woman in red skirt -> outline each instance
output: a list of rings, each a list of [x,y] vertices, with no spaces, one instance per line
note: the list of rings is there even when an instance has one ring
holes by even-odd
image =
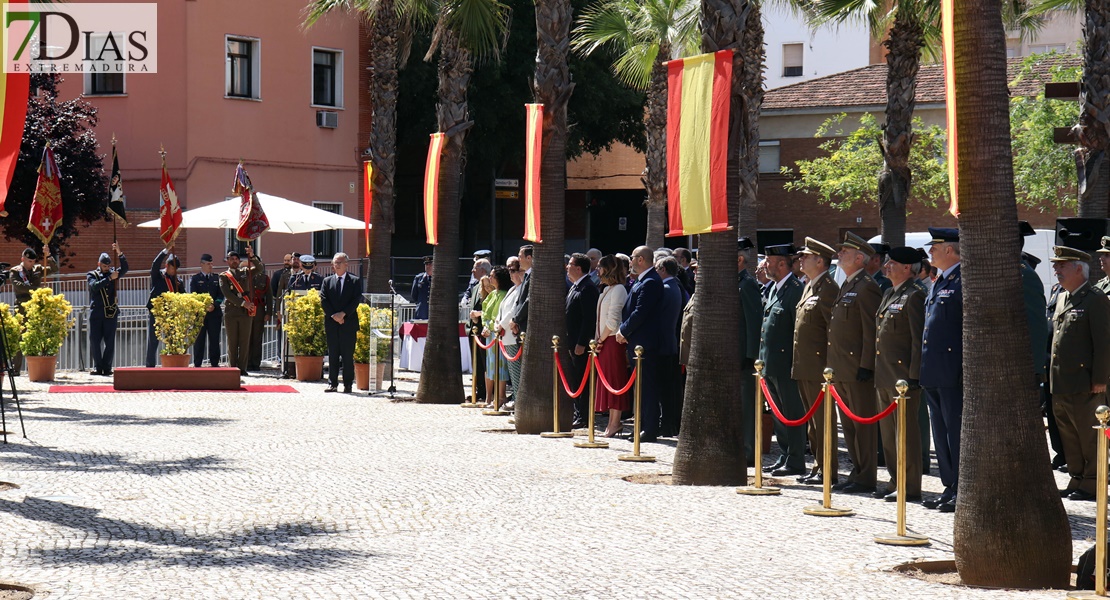
[[[610,254],[601,259],[598,266],[600,279],[604,288],[599,298],[595,338],[599,343],[597,360],[599,369],[604,375],[609,384],[616,389],[624,388],[629,379],[629,373],[625,346],[618,343],[614,337],[619,328],[622,318],[622,310],[628,294],[625,284],[628,275],[622,262]],[[596,393],[595,411],[609,411],[610,416],[608,425],[603,435],[607,437],[614,437],[622,430],[621,413],[630,408],[630,393],[618,395],[612,393],[599,383]]]

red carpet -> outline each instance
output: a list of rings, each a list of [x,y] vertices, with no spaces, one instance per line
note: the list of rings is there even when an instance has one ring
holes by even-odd
[[[116,390],[112,385],[56,385],[49,388],[49,393],[123,393],[146,392],[179,392],[202,393],[208,392],[217,393],[300,393],[294,387],[286,385],[248,385],[236,390]]]

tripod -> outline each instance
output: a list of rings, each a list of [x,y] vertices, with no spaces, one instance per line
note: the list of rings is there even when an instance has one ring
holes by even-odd
[[[396,313],[395,312],[395,297],[397,293],[393,285],[393,281],[391,278],[388,282],[390,293],[390,332],[389,336],[390,358],[390,383],[389,388],[369,394],[372,396],[387,394],[391,400],[395,400],[398,393],[395,383],[395,370],[393,366],[395,358],[395,341],[394,343],[396,329],[395,324]],[[413,396],[408,392],[401,392],[407,396]]]
[[[14,400],[21,428],[23,438],[27,438],[16,385],[13,369],[7,348],[7,336],[5,328],[0,323],[0,366],[6,374],[11,387],[12,397]],[[2,380],[0,380],[0,434],[2,434],[4,444],[8,443],[7,437],[9,433],[6,425],[6,411],[4,402],[3,385]]]

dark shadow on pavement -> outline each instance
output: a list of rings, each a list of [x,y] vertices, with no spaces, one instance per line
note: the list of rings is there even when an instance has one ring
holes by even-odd
[[[230,470],[225,460],[215,456],[187,457],[169,460],[137,460],[113,453],[77,452],[42,446],[9,444],[0,446],[0,455],[4,463],[15,469],[31,471],[57,471],[99,473],[123,472],[138,475],[163,476],[189,472],[224,470]]]
[[[123,414],[104,414],[92,413],[76,409],[53,407],[33,407],[23,406],[23,413],[26,420],[31,421],[37,420],[65,422],[75,422],[88,425],[133,425],[150,426],[154,425],[209,426],[214,426],[232,423],[234,419],[228,419],[201,417],[145,417]]]

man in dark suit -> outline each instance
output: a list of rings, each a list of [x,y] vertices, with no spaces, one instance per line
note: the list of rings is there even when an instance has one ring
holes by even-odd
[[[413,281],[409,300],[415,304],[414,320],[428,320],[429,305],[433,260],[433,256],[423,256],[424,271],[416,276]]]
[[[679,266],[679,270],[676,276],[683,286],[688,296],[692,296],[695,291],[696,280],[696,276],[691,267],[693,256],[690,250],[680,247],[673,250],[673,256],[676,260]]]
[[[332,263],[334,273],[325,279],[320,291],[321,304],[325,317],[324,321],[328,347],[329,365],[329,386],[324,392],[337,392],[339,371],[342,363],[344,393],[351,393],[354,377],[354,362],[353,355],[359,324],[357,309],[362,299],[362,282],[358,277],[347,272],[348,256],[341,252],[334,256]]]
[[[145,366],[153,369],[157,363],[157,354],[159,342],[155,332],[155,320],[153,310],[153,300],[166,292],[184,292],[184,284],[176,275],[180,263],[177,257],[170,253],[170,249],[163,249],[153,261],[151,269],[151,288],[147,304],[148,314],[148,333]]]
[[[202,328],[193,347],[193,361],[194,367],[201,368],[204,357],[208,356],[211,367],[219,367],[221,354],[220,349],[220,336],[223,318],[222,304],[224,297],[220,288],[219,277],[212,270],[213,256],[209,253],[203,253],[200,258],[201,271],[191,278],[190,289],[192,293],[208,294],[210,298]]]
[[[641,441],[652,442],[657,440],[660,423],[660,392],[658,380],[661,345],[661,307],[663,299],[663,287],[661,279],[653,267],[653,251],[645,245],[635,248],[630,258],[630,267],[636,278],[622,310],[622,321],[616,335],[617,342],[626,344],[630,365],[636,366],[634,348],[638,345],[643,347],[641,366],[643,395],[641,399],[642,423]]]
[[[946,512],[954,512],[956,507],[960,442],[963,403],[962,370],[962,290],[960,260],[959,231],[954,228],[928,228],[933,240],[928,245],[932,263],[938,270],[939,274],[926,301],[920,379],[930,411],[933,438],[941,480],[945,488],[940,498],[923,501],[924,506]]]
[[[585,373],[589,357],[589,343],[595,333],[599,292],[589,276],[590,260],[585,254],[574,253],[566,266],[566,273],[572,284],[566,298],[565,312],[568,335],[568,344],[575,344],[570,350],[571,377],[568,382],[573,386],[580,385]],[[587,427],[589,411],[594,409],[588,405],[588,393],[583,393],[574,401],[574,413],[573,428]]]
[[[798,253],[793,244],[766,246],[768,276],[771,281],[772,289],[765,306],[762,319],[759,356],[765,363],[764,375],[769,390],[784,416],[790,419],[799,419],[806,413],[797,385],[791,378],[793,359],[793,341],[797,306],[802,294],[804,285],[792,274],[792,256]],[[774,429],[782,454],[775,463],[762,469],[777,477],[802,475],[805,471],[805,452],[806,426],[787,427],[776,419],[774,423]]]
[[[738,241],[738,286],[740,294],[739,328],[740,368],[742,374],[754,373],[754,362],[758,357],[763,305],[761,285],[748,271],[746,252],[753,249],[754,245],[749,238],[741,237]],[[753,377],[742,375],[740,388],[741,408],[741,421],[743,430],[745,450],[749,465],[754,461],[754,426],[755,383]]]
[[[660,310],[660,321],[661,342],[660,356],[661,366],[659,376],[661,391],[661,435],[665,437],[674,437],[678,435],[680,427],[682,406],[683,402],[679,362],[679,329],[683,310],[690,298],[678,277],[681,270],[677,261],[673,256],[659,258],[655,264],[656,273],[661,277],[663,286],[663,299]]]
[[[511,330],[516,335],[526,331],[529,311],[529,302],[531,273],[533,262],[533,245],[525,245],[520,247],[518,253],[519,267],[524,273],[524,279],[518,301],[519,306],[516,317],[512,320]]]

